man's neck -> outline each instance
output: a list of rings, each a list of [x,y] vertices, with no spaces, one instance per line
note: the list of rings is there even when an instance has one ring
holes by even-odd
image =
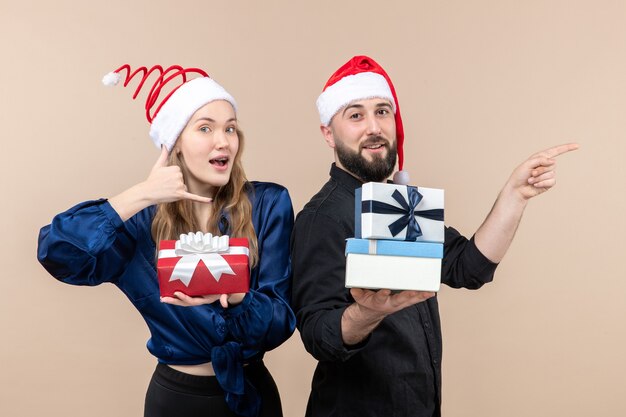
[[[362,183],[366,182],[365,181],[352,172],[347,169],[336,159],[335,162],[336,167],[347,173]]]

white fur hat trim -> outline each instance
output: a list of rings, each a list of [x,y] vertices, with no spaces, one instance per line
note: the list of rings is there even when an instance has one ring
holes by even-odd
[[[326,88],[318,98],[316,103],[320,117],[321,125],[328,126],[333,116],[339,112],[342,108],[355,101],[373,98],[381,98],[388,99],[392,104],[394,114],[396,110],[396,105],[390,88],[386,80],[382,75],[371,72],[364,72],[347,76],[339,80]]]
[[[180,134],[190,119],[197,110],[203,106],[213,101],[220,100],[224,100],[230,103],[236,112],[237,108],[235,100],[225,89],[212,79],[208,77],[200,77],[187,82],[178,88],[163,105],[153,120],[150,129],[150,136],[158,149],[164,144],[170,152]]]

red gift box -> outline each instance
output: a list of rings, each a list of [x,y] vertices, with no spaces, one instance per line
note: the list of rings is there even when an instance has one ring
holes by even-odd
[[[157,266],[157,272],[161,296],[173,296],[174,292],[179,291],[190,296],[196,296],[216,294],[245,293],[249,291],[249,247],[247,238],[230,238],[228,250],[219,252],[199,253],[190,253],[176,247],[176,240],[165,240],[160,242]]]

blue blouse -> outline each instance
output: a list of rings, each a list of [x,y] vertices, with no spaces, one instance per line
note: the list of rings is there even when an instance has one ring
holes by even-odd
[[[275,348],[290,337],[295,328],[295,317],[289,305],[291,288],[291,267],[289,257],[289,240],[293,225],[293,208],[288,192],[284,187],[273,183],[251,182],[252,219],[258,241],[259,263],[251,270],[249,291],[241,304],[225,309],[218,303],[192,307],[175,306],[161,302],[155,264],[156,248],[151,235],[151,224],[156,210],[155,206],[148,207],[124,222],[106,199],[84,202],[56,216],[51,224],[42,228],[39,236],[38,259],[48,272],[58,279],[69,284],[94,286],[106,282],[116,285],[130,300],[145,320],[151,333],[146,347],[160,362],[168,364],[196,364],[212,362],[218,382],[226,393],[226,401],[234,411],[246,416],[255,416],[261,403],[255,388],[244,379],[243,363],[262,359],[264,352]],[[220,222],[221,227],[228,222]]]

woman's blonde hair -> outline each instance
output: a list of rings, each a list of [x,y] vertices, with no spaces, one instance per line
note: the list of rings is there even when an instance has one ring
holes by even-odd
[[[242,130],[236,129],[239,140],[239,149],[234,160],[230,178],[227,184],[219,188],[213,197],[212,210],[206,229],[214,235],[221,235],[219,224],[223,213],[228,216],[228,236],[247,238],[250,246],[250,267],[256,266],[258,258],[258,245],[256,235],[252,221],[252,207],[249,195],[253,190],[246,177],[241,160],[244,146],[244,136]],[[192,202],[188,200],[180,200],[175,202],[158,204],[151,230],[154,241],[178,239],[181,234],[185,234],[203,229],[202,225],[198,224],[193,214]],[[168,160],[169,165],[175,165],[180,166],[185,183],[187,183],[187,169],[182,155],[173,148]]]

